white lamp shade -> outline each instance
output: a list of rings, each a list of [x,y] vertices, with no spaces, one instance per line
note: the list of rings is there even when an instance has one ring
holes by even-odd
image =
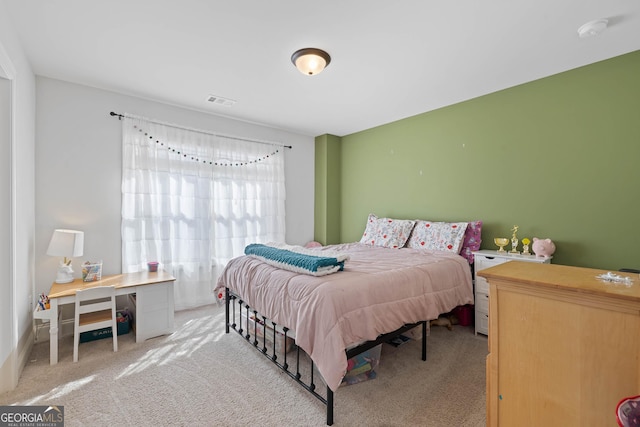
[[[83,255],[84,232],[80,231],[64,229],[55,229],[47,250],[47,255],[53,256],[74,257],[78,257]]]

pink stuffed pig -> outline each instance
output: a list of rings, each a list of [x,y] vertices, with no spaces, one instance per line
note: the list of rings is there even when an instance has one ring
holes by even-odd
[[[539,239],[535,237],[533,239],[532,249],[538,258],[539,257],[549,258],[555,252],[556,248],[554,243],[549,238],[545,239]]]

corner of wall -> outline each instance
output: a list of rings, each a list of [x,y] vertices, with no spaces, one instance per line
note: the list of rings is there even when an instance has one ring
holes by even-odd
[[[341,138],[333,135],[326,134],[315,138],[315,176],[314,239],[323,244],[334,244],[340,242],[340,198],[341,150],[340,146]]]

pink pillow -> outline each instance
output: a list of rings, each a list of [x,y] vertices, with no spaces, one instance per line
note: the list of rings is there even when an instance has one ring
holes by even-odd
[[[460,254],[462,256],[471,264],[474,262],[474,257],[472,252],[480,250],[481,240],[481,236],[482,220],[475,221],[469,222],[465,232],[464,238],[461,249]]]

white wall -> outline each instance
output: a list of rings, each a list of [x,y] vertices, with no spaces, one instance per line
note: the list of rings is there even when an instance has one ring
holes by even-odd
[[[313,239],[313,198],[314,138],[196,112],[142,99],[44,78],[37,78],[37,123],[36,118],[36,79],[6,12],[5,0],[0,0],[0,78],[4,78],[0,92],[0,114],[4,115],[0,122],[0,155],[10,154],[10,159],[5,158],[0,175],[0,201],[3,211],[0,217],[0,240],[4,246],[1,254],[5,262],[0,269],[0,392],[14,388],[32,347],[32,311],[37,293],[48,291],[56,271],[56,260],[44,255],[53,229],[57,227],[74,227],[85,230],[85,259],[104,259],[106,274],[120,272],[120,203],[121,137],[120,122],[107,114],[111,111],[125,112],[191,127],[244,137],[279,141],[295,148],[285,151],[287,184],[287,242],[301,244]],[[4,255],[8,248],[12,258],[6,262]],[[5,170],[6,162],[10,162],[10,171]]]
[[[12,81],[7,79],[0,65],[0,242],[4,242],[0,247],[0,290],[3,296],[0,300],[0,339],[0,362],[6,361],[9,357],[14,340],[13,328],[14,322],[13,280],[12,249],[12,222],[11,213],[14,206],[11,193],[13,172],[11,163],[12,151],[11,122],[11,89]],[[7,368],[7,378],[1,377],[3,381],[9,383],[11,376],[11,369]],[[4,343],[12,343],[12,345],[4,345]]]
[[[79,265],[86,260],[103,260],[103,274],[112,274],[121,272],[121,122],[108,114],[112,112],[133,114],[189,127],[242,137],[281,142],[294,147],[290,150],[285,148],[286,178],[286,241],[293,244],[303,244],[313,239],[314,167],[314,137],[301,135],[194,111],[152,101],[44,77],[37,77],[36,174],[36,292],[47,292],[55,276],[58,260],[45,254],[53,229],[63,227],[85,231],[85,245],[83,258],[74,259],[75,275],[80,276]]]
[[[4,263],[0,273],[0,298],[2,302],[0,309],[0,392],[14,388],[31,349],[33,340],[32,328],[34,245],[34,151],[35,109],[35,79],[12,24],[7,17],[5,1],[0,0],[0,78],[9,78],[3,82],[1,114],[5,115],[1,121],[2,125],[1,155],[9,154],[10,159],[3,159],[1,183],[2,207],[9,218],[3,216],[0,225],[0,241],[11,253],[8,269]],[[8,164],[10,171],[5,169]]]

